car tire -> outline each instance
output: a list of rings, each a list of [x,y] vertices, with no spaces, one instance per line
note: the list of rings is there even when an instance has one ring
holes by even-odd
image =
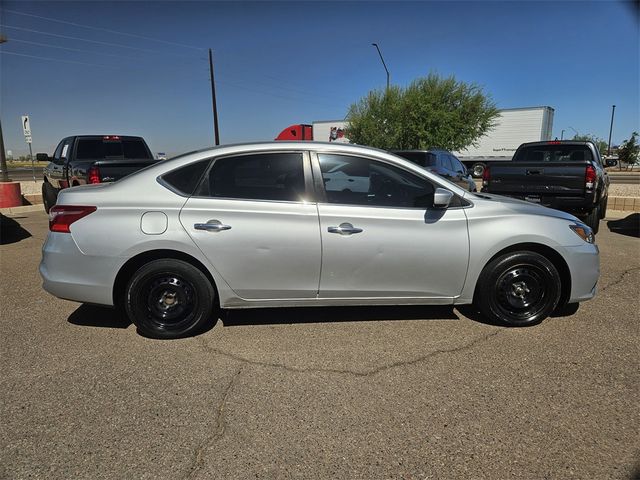
[[[54,187],[52,187],[50,183],[44,182],[42,185],[42,195],[43,205],[46,213],[49,213],[50,209],[56,204],[57,198],[57,193]]]
[[[561,295],[561,281],[559,273],[551,261],[538,253],[527,251],[521,251],[504,254],[494,259],[486,265],[481,274],[476,288],[475,303],[477,307],[490,321],[511,326],[531,326],[539,323],[552,314],[558,305]]]
[[[596,205],[589,213],[585,218],[585,222],[593,231],[594,235],[598,233],[600,220],[600,205]]]
[[[201,332],[212,322],[214,304],[216,295],[213,286],[207,276],[196,267],[184,261],[175,259],[160,259],[149,262],[138,269],[133,275],[127,286],[125,296],[125,308],[127,314],[143,336],[161,339],[173,339],[194,335]]]

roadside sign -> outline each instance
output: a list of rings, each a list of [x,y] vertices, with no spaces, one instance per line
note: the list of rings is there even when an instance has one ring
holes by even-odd
[[[31,137],[31,132],[29,116],[24,116],[20,117],[22,118],[22,122],[23,132],[25,137]],[[27,143],[31,143],[30,139]]]
[[[30,135],[25,135],[25,142],[29,144],[33,143],[32,142],[32,136]]]

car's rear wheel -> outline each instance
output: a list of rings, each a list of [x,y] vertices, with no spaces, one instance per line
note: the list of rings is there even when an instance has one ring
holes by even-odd
[[[215,290],[206,275],[197,268],[184,261],[173,259],[160,259],[149,262],[138,269],[133,275],[127,286],[125,298],[125,310],[142,335],[154,338],[168,339],[179,338],[199,333],[211,322],[215,297]]]
[[[555,309],[559,302],[561,294],[561,281],[559,273],[551,261],[538,253],[526,251],[505,254],[496,258],[486,265],[478,281],[476,291],[475,302],[480,311],[492,321],[513,326],[528,326],[537,324],[549,316]]]
[[[604,219],[606,217],[606,213],[608,202],[608,196],[602,199],[600,205],[600,219]]]
[[[47,214],[50,210],[54,206],[57,200],[56,190],[47,182],[42,183],[42,196],[44,208]]]
[[[594,234],[598,234],[600,219],[601,219],[600,212],[600,204],[594,207],[591,211],[585,218],[585,223],[592,229]]]

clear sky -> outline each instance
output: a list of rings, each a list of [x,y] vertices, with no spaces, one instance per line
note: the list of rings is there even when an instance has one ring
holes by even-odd
[[[38,2],[0,0],[0,29],[8,41],[0,46],[0,113],[6,146],[15,156],[26,153],[19,115],[30,114],[34,152],[51,152],[61,137],[73,134],[125,134],[145,136],[153,152],[173,154],[213,145],[211,102],[207,49],[214,51],[221,143],[272,139],[289,124],[344,118],[350,104],[372,89],[384,88],[386,76],[372,42],[379,43],[394,84],[404,85],[431,71],[481,85],[501,109],[545,105],[555,108],[554,136],[589,133],[608,139],[611,105],[616,104],[613,144],[618,144],[640,128],[640,41],[637,2],[600,1],[420,2],[253,2]]]

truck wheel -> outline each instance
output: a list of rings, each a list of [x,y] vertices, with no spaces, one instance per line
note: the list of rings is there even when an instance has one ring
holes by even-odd
[[[555,309],[560,301],[561,291],[561,281],[559,273],[551,261],[537,253],[529,251],[520,251],[505,254],[498,257],[485,266],[478,281],[474,302],[481,312],[491,320],[511,326],[531,326],[539,323],[549,316]]]
[[[481,163],[477,163],[472,166],[472,173],[473,177],[480,178],[482,177],[486,167],[486,165]]]
[[[44,208],[47,214],[50,210],[56,203],[57,199],[57,194],[56,190],[52,187],[50,183],[44,182],[42,186],[42,196]]]
[[[585,218],[585,222],[593,231],[594,235],[598,233],[600,220],[601,216],[600,215],[600,205],[595,206],[591,211]]]
[[[125,307],[127,314],[142,335],[152,338],[165,339],[175,339],[199,333],[211,322],[215,297],[215,290],[206,275],[194,266],[184,261],[173,259],[158,259],[145,264],[134,273],[126,289],[125,296]]]
[[[608,196],[601,200],[600,209],[600,218],[603,219],[606,217],[606,213],[608,202]]]

